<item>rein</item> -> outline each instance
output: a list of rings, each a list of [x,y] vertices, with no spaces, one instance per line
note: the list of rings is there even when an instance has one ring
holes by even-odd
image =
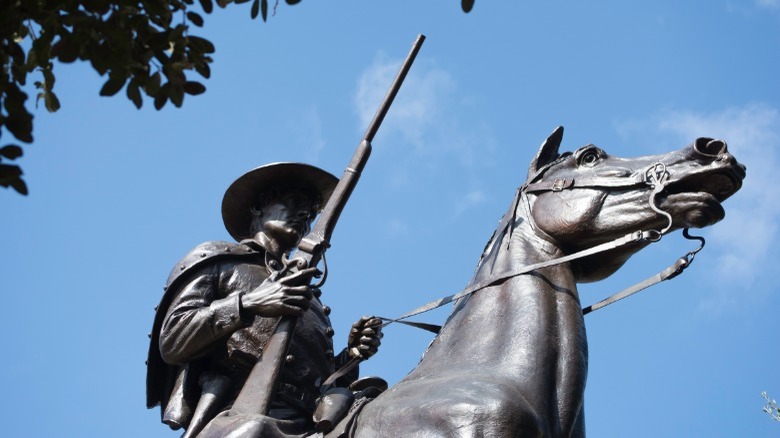
[[[633,232],[611,241],[568,255],[546,261],[524,266],[469,285],[459,292],[427,303],[396,318],[376,317],[386,322],[381,327],[396,323],[412,326],[438,334],[442,326],[411,321],[406,319],[435,309],[515,277],[540,269],[573,261],[628,245],[644,242],[653,243],[660,241],[662,236],[672,227],[672,218],[669,213],[660,209],[656,204],[656,198],[669,181],[670,175],[663,163],[659,162],[649,166],[643,174],[627,178],[614,178],[556,179],[552,181],[535,183],[551,166],[557,164],[556,160],[544,167],[518,189],[509,211],[504,215],[496,231],[483,252],[482,259],[488,253],[488,249],[509,229],[510,237],[514,229],[515,216],[520,197],[524,194],[550,191],[555,192],[576,188],[617,187],[622,188],[645,185],[650,186],[651,190],[648,202],[653,210],[667,219],[668,223],[662,230],[642,230]],[[705,242],[704,237],[689,235],[689,228],[684,228],[683,235],[686,239],[700,241],[699,246],[678,259],[673,264],[654,275],[619,292],[603,300],[582,309],[582,314],[586,315],[630,296],[661,282],[678,276],[692,263],[697,253],[703,249]],[[355,367],[363,359],[353,358],[327,379],[323,385],[329,385]]]
[[[520,196],[527,193],[556,192],[576,188],[594,188],[598,187],[621,188],[645,185],[650,186],[651,190],[648,202],[653,210],[667,219],[667,225],[661,230],[642,230],[633,232],[616,239],[572,254],[546,261],[524,266],[470,285],[458,293],[432,301],[397,318],[380,318],[386,321],[385,326],[395,322],[416,326],[421,324],[403,321],[408,318],[437,308],[514,277],[540,269],[573,261],[628,245],[643,242],[656,243],[672,226],[672,218],[669,213],[660,209],[656,204],[656,198],[669,181],[670,175],[664,163],[658,162],[650,166],[641,174],[625,178],[612,177],[571,179],[557,179],[545,182],[536,182],[549,168],[558,163],[554,161],[538,171],[524,184],[518,190],[509,212],[505,215],[492,239],[498,240],[508,227],[510,235],[513,231],[513,223]],[[658,283],[675,277],[684,271],[693,261],[695,256],[705,245],[704,237],[689,235],[689,229],[685,228],[682,233],[686,239],[700,241],[699,247],[689,252],[664,270],[601,301],[583,309],[583,314],[587,314],[627,297]],[[488,243],[488,249],[493,241]]]
[[[644,242],[654,243],[660,241],[661,234],[655,230],[633,232],[625,236],[576,253],[544,262],[528,265],[468,286],[459,292],[430,302],[394,319],[378,317],[387,321],[383,326],[396,322],[413,326],[430,325],[404,321],[406,319],[438,308],[483,289],[500,283],[511,278],[544,268],[558,265],[635,243]],[[684,271],[693,261],[695,256],[704,246],[704,237],[690,235],[687,227],[682,233],[687,239],[701,241],[699,247],[689,252],[667,268],[652,276],[621,291],[597,303],[583,309],[583,314],[587,314],[627,297],[658,283],[675,277]],[[438,334],[438,331],[428,330]]]

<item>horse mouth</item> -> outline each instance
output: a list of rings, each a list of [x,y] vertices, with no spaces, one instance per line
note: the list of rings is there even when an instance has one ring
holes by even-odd
[[[719,204],[738,191],[741,187],[744,176],[744,170],[740,168],[741,172],[730,169],[724,169],[685,176],[668,184],[661,193],[668,196],[687,194],[692,195],[696,193],[703,195],[708,195]]]
[[[744,173],[724,169],[686,176],[668,184],[661,193],[661,204],[663,208],[671,212],[676,219],[681,225],[699,228],[713,224],[725,218],[725,211],[720,203],[738,191],[741,187]]]

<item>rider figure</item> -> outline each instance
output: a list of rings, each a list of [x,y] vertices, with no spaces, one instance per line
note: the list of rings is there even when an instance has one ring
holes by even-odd
[[[174,267],[157,313],[151,338],[147,379],[147,407],[161,405],[162,421],[174,429],[187,428],[186,436],[195,436],[216,415],[230,408],[281,316],[289,315],[298,317],[297,327],[268,413],[269,421],[282,436],[307,434],[315,429],[312,417],[324,381],[342,365],[353,359],[366,359],[376,353],[382,336],[379,319],[363,317],[352,326],[346,349],[334,355],[332,337],[334,332],[329,319],[330,308],[321,303],[319,290],[308,284],[321,273],[313,267],[274,280],[272,274],[282,268],[286,257],[309,231],[313,220],[329,197],[338,181],[333,175],[313,166],[295,163],[277,163],[256,168],[236,180],[227,190],[222,203],[223,221],[228,231],[239,243],[207,242],[196,247]],[[336,380],[335,386],[347,386],[357,379],[357,368]]]

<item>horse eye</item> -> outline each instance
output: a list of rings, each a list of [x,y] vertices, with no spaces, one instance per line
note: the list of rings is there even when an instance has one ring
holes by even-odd
[[[584,153],[579,159],[580,165],[589,165],[591,166],[595,164],[599,161],[600,157],[599,153],[595,150],[589,150]]]

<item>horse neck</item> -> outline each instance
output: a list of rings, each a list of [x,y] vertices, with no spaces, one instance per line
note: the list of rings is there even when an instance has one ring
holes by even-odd
[[[450,317],[438,336],[430,345],[417,368],[405,378],[405,382],[422,382],[428,388],[437,388],[430,382],[487,382],[486,387],[501,384],[503,388],[515,388],[506,395],[524,394],[534,410],[549,424],[550,430],[570,430],[581,405],[587,362],[587,349],[584,322],[572,272],[568,264],[560,264],[517,276],[481,290],[458,301]],[[498,232],[478,265],[473,282],[499,276],[516,268],[554,259],[564,255],[563,251],[535,229],[527,215],[525,202],[520,202],[514,217],[514,226]],[[552,433],[563,436],[568,433]]]
[[[502,218],[501,224],[508,224],[504,229],[498,229],[487,246],[476,268],[472,283],[509,272],[531,264],[549,261],[564,256],[564,252],[544,233],[535,226],[531,217],[526,196],[522,196],[517,203],[512,217],[513,221],[508,218]],[[567,270],[569,265],[563,265]]]
[[[480,345],[490,346],[486,353],[509,360],[516,356],[511,350],[515,348],[528,349],[517,342],[506,342],[502,338],[505,333],[516,333],[518,329],[551,333],[562,329],[561,325],[564,320],[581,319],[581,309],[574,279],[569,264],[561,264],[537,270],[527,274],[508,279],[496,286],[484,289],[457,304],[448,322],[463,329],[470,334],[458,338],[472,338],[470,346],[457,341],[458,345],[478,357]],[[535,263],[544,262],[563,256],[564,252],[534,227],[528,217],[526,205],[520,201],[515,216],[514,227],[509,227],[502,234],[500,229],[477,267],[472,283],[484,281]]]

